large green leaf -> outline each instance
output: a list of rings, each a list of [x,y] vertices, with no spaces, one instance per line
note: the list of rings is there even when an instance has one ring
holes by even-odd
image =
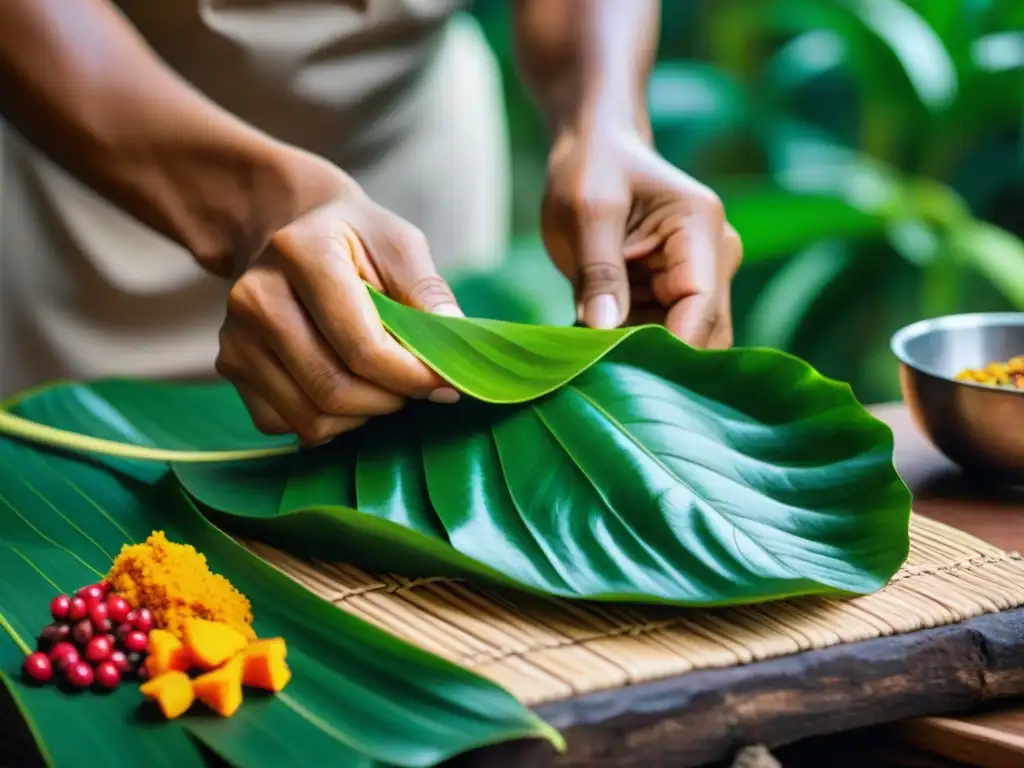
[[[861,213],[865,221],[864,230],[879,233],[894,219],[906,213],[906,193],[896,173],[885,164],[867,155],[844,146],[826,132],[796,120],[776,119],[766,126],[765,135],[771,172],[778,184],[791,193],[814,197],[829,196],[842,202],[848,207]],[[821,237],[833,239],[855,233],[855,228],[845,230],[833,224],[834,235],[824,233]],[[824,224],[815,222],[815,226],[824,229]]]
[[[853,262],[853,255],[841,242],[821,242],[799,253],[785,263],[765,285],[747,315],[746,338],[750,344],[787,350],[791,348],[807,316],[822,299],[825,292]]]
[[[955,230],[950,236],[948,247],[956,258],[985,277],[1017,307],[1024,310],[1024,242],[1014,235],[998,227],[979,221],[969,221]]]
[[[743,240],[745,264],[791,255],[808,247],[823,239],[868,237],[883,232],[890,217],[891,198],[884,198],[874,186],[858,198],[855,190],[804,191],[798,188],[800,182],[815,184],[814,171],[809,165],[802,169],[810,173],[785,179],[793,184],[793,189],[766,186],[761,184],[744,186],[735,181],[718,187],[728,218]],[[848,194],[849,199],[843,199],[842,194]]]
[[[770,350],[698,351],[685,346],[660,327],[599,332],[576,328],[543,328],[426,315],[374,295],[385,324],[397,337],[472,399],[452,408],[422,403],[317,450],[254,462],[178,464],[175,472],[189,492],[239,530],[311,554],[407,572],[482,576],[530,590],[575,597],[664,601],[687,604],[732,604],[810,593],[868,592],[881,586],[907,555],[909,494],[892,467],[892,433],[859,405],[845,385],[829,381],[795,358]],[[43,390],[19,404],[23,413],[80,432],[135,439],[143,422],[95,421],[101,409],[75,409],[82,388],[120,410],[104,383]],[[196,418],[183,417],[184,437],[200,448],[211,440]],[[163,410],[177,410],[169,397]]]
[[[161,464],[122,464],[120,473],[0,439],[0,672],[53,766],[80,764],[84,753],[97,764],[201,765],[200,742],[237,766],[305,765],[312,755],[333,765],[360,766],[430,766],[471,748],[503,740],[547,735],[556,741],[558,737],[504,691],[474,675],[415,648],[324,602],[246,551],[204,519],[181,492]],[[273,698],[250,695],[241,710],[230,720],[192,716],[168,723],[138,715],[141,696],[132,684],[109,696],[73,696],[22,684],[16,672],[25,647],[47,621],[47,603],[52,595],[98,579],[123,543],[142,540],[153,529],[163,529],[171,539],[191,543],[204,553],[213,569],[228,576],[252,601],[259,635],[286,637],[294,678],[286,690]],[[158,390],[152,388],[138,394],[137,404]],[[117,383],[108,391],[123,392]]]
[[[747,1],[741,3],[723,4],[721,24],[736,44],[753,50],[773,32],[800,33],[831,33],[840,41],[844,67],[854,75],[867,107],[905,110],[914,107],[940,113],[954,99],[958,91],[956,68],[940,37],[915,10],[900,0],[783,0],[779,2]],[[769,72],[770,79],[784,73]]]
[[[845,63],[848,55],[847,44],[843,37],[829,29],[817,29],[797,36],[777,50],[765,64],[763,76],[766,85],[783,92],[798,88],[824,74],[835,70]]]
[[[680,167],[692,169],[699,164],[708,141],[743,126],[749,118],[749,98],[744,86],[735,78],[721,69],[702,62],[684,61],[660,62],[654,69],[648,82],[647,93],[648,110],[656,144],[662,155]]]

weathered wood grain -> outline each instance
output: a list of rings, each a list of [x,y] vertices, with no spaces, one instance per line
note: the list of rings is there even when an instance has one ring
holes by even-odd
[[[557,757],[544,745],[521,745],[480,751],[452,764],[459,766],[532,766],[634,768],[663,765],[684,768],[725,760],[745,745],[758,744],[774,747],[818,735],[834,733],[920,716],[966,711],[996,699],[1024,694],[1024,609],[981,617],[958,625],[804,653],[742,667],[698,672],[670,679],[544,705],[536,711],[566,735],[570,748],[567,754]]]

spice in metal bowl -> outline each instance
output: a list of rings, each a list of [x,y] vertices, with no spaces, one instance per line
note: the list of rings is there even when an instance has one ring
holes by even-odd
[[[1012,358],[1005,362],[993,362],[980,369],[964,369],[956,375],[956,379],[995,387],[1024,390],[1024,354]]]

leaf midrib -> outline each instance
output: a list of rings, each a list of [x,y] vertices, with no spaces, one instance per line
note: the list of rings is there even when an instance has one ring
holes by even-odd
[[[663,568],[664,573],[673,575],[673,581],[678,581],[678,571],[657,549],[638,534],[635,530],[616,510],[588,472],[576,462],[572,453],[546,418],[536,403],[531,403],[531,406],[544,426],[561,448],[571,463],[586,480],[594,493],[601,501],[602,505],[621,525],[640,546],[646,552]]]
[[[749,532],[714,506],[689,483],[666,466],[660,458],[639,441],[640,440],[616,418],[609,413],[574,383],[568,383],[566,388],[578,393],[589,405],[602,415],[632,443],[640,452],[646,456],[671,478],[676,480],[691,493],[694,497],[717,517],[743,535],[754,547],[762,552],[785,572],[789,573],[796,579],[807,579],[779,560],[777,556],[757,543]],[[755,571],[756,567],[738,545],[735,550],[747,561],[749,569]]]

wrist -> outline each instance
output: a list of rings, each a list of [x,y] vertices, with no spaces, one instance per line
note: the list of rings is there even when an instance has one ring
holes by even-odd
[[[587,95],[562,107],[555,107],[546,111],[549,128],[554,141],[566,136],[585,137],[609,137],[620,136],[631,139],[638,137],[648,144],[653,143],[652,131],[644,93],[631,90],[615,94],[604,92]]]
[[[580,110],[565,118],[552,123],[552,149],[561,145],[582,142],[596,146],[639,142],[649,147],[653,147],[653,135],[650,122],[645,109],[625,110],[621,108],[596,107]]]
[[[304,214],[342,193],[348,187],[357,188],[349,177],[327,161],[297,148],[257,135],[214,154],[217,160],[198,181],[203,188],[193,194],[198,203],[183,227],[179,239],[202,267],[219,276],[230,277],[240,275],[263,250],[277,231]]]

